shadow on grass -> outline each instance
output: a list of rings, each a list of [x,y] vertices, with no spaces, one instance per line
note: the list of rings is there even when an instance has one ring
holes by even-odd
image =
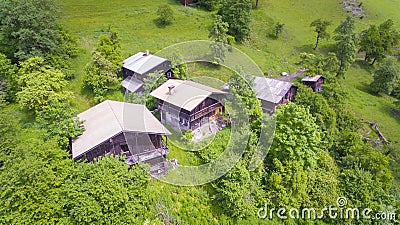
[[[330,52],[334,52],[334,50],[335,44],[331,43],[330,44],[326,44],[320,45],[316,51],[317,52],[327,55]]]
[[[160,20],[160,18],[155,18],[157,19],[153,19],[154,24],[159,28],[164,29],[169,25],[173,24],[171,22],[167,22],[167,23]]]
[[[374,65],[372,65],[368,63],[364,63],[364,60],[358,59],[356,59],[353,65],[353,66],[357,66],[356,67],[364,70],[371,74],[375,71],[375,69]]]
[[[313,49],[314,45],[315,44],[304,44],[306,45],[297,46],[293,48],[300,53],[304,52],[311,53],[315,53]]]

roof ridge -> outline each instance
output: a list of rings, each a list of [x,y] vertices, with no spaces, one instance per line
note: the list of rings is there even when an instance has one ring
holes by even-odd
[[[110,109],[113,114],[113,115],[115,118],[115,119],[118,123],[122,131],[123,129],[124,131],[124,128],[121,122],[120,120],[119,122],[118,116],[117,118],[116,112],[115,112],[113,107],[111,106],[110,102],[117,102],[119,101],[107,100],[105,102],[107,101],[107,103]],[[118,102],[123,104],[125,103],[123,102]]]

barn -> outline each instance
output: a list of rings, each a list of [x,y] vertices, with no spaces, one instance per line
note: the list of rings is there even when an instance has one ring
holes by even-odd
[[[83,134],[72,141],[71,152],[72,150],[72,159],[77,160],[84,159],[90,162],[105,155],[126,155],[126,164],[131,165],[141,162],[150,164],[152,174],[156,174],[163,173],[167,167],[166,155],[168,151],[166,140],[163,140],[163,136],[171,134],[151,113],[144,105],[134,104],[107,100],[83,112],[78,115],[79,119],[85,121],[83,123],[85,130]]]
[[[317,75],[315,76],[309,77],[311,76],[306,76],[300,81],[304,82],[302,83],[312,88],[314,92],[321,92],[322,90],[322,86],[324,83],[325,79],[326,78],[321,75]]]
[[[171,68],[171,64],[170,60],[157,56],[150,54],[148,50],[145,52],[139,52],[133,55],[126,59],[122,62],[123,66],[122,67],[123,76],[124,80],[122,81],[122,85],[127,91],[132,92],[140,92],[144,84],[144,79],[148,73],[161,72],[165,74],[167,78],[172,78],[173,76]]]
[[[253,89],[256,91],[257,97],[261,102],[263,111],[270,113],[274,113],[277,107],[281,104],[285,104],[289,102],[289,101],[293,101],[297,91],[297,86],[290,82],[274,79],[262,77],[254,77],[254,84]]]

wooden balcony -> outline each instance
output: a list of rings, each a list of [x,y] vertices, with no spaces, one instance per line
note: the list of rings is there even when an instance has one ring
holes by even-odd
[[[218,103],[215,103],[196,112],[192,115],[190,116],[190,120],[191,122],[197,119],[201,118],[209,113],[214,111],[218,108],[223,106],[222,105],[220,102],[216,102]]]

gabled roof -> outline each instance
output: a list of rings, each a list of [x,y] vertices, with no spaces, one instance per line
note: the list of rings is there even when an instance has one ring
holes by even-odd
[[[135,92],[145,84],[141,81],[137,79],[132,77],[133,76],[128,76],[127,78],[122,81],[121,85],[126,89],[131,92]]]
[[[296,85],[289,82],[273,79],[262,77],[256,77],[258,76],[254,77],[254,88],[257,94],[257,98],[266,101],[274,103],[279,103],[286,94],[290,89],[291,87]]]
[[[321,75],[317,75],[315,76],[311,77],[309,76],[305,76],[304,79],[303,77],[301,81],[306,82],[316,82],[321,78],[325,78]]]
[[[145,74],[154,68],[169,60],[154,55],[148,54],[148,55],[142,52],[138,52],[138,53],[124,60],[122,64],[123,64],[123,68],[127,69],[141,75]]]
[[[167,135],[171,134],[151,113],[144,105],[143,105],[107,100],[83,112],[78,115],[79,119],[83,120],[85,129],[84,133],[72,142],[72,155],[74,159],[96,147],[100,144],[117,135],[123,132],[130,132],[154,134]]]
[[[150,95],[158,99],[162,100],[180,108],[182,108],[188,111],[191,111],[208,97],[214,94],[226,94],[226,92],[191,81],[185,80],[170,79],[163,84],[151,93]],[[169,87],[174,87],[170,94],[169,91]]]

